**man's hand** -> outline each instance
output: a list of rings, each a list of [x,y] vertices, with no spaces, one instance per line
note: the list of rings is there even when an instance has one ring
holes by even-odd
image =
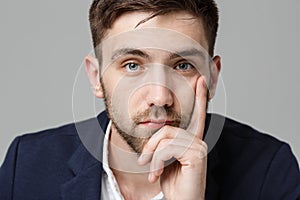
[[[204,77],[201,77],[197,79],[195,105],[193,115],[189,127],[185,130],[167,125],[163,127],[149,139],[143,150],[142,154],[139,160],[139,164],[143,165],[150,162],[150,172],[148,178],[149,182],[153,183],[160,179],[161,187],[165,197],[165,199],[172,200],[180,199],[181,200],[203,200],[205,195],[207,159],[207,144],[202,140],[203,136],[206,113],[207,89]],[[165,167],[164,166],[165,162],[173,158],[177,160]]]

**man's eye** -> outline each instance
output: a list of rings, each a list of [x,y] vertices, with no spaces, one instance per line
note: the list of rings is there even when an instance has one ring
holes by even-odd
[[[180,63],[182,64],[178,64],[175,68],[175,69],[183,72],[193,70],[194,68],[191,64],[187,63]]]
[[[128,72],[135,72],[139,70],[140,70],[141,67],[139,67],[141,66],[135,63],[129,63],[125,65],[124,66],[125,70]]]

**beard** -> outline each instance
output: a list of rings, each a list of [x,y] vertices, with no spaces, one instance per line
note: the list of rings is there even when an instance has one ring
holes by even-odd
[[[111,97],[107,92],[104,86],[102,79],[100,79],[104,96],[104,101],[108,115],[114,126],[118,133],[134,152],[141,154],[144,147],[146,143],[147,143],[154,133],[155,133],[160,129],[155,129],[143,128],[139,126],[140,123],[148,119],[159,119],[163,118],[164,119],[172,122],[171,126],[178,127],[185,129],[187,128],[190,121],[190,117],[192,114],[188,116],[183,115],[176,111],[170,107],[153,106],[141,112],[136,112],[131,118],[125,119],[121,117],[121,113],[117,109],[119,105],[115,105],[114,108],[112,104]],[[124,120],[130,121],[132,122],[124,124]]]
[[[153,134],[154,134],[160,129],[151,129],[139,128],[138,125],[145,120],[150,118],[155,115],[156,116],[164,116],[166,115],[168,120],[170,119],[173,123],[172,122],[172,126],[185,128],[187,128],[182,126],[181,120],[182,118],[179,113],[178,113],[171,108],[167,107],[166,108],[162,107],[153,106],[142,112],[138,113],[133,116],[133,125],[131,129],[133,131],[129,132],[123,130],[119,125],[118,120],[114,119],[115,114],[112,114],[111,111],[110,107],[107,107],[108,113],[112,122],[119,134],[124,140],[130,146],[132,150],[139,154],[142,153],[143,148],[145,144],[146,144]]]

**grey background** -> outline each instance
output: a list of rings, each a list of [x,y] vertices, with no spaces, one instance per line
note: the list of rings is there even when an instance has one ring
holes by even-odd
[[[15,1],[1,0],[0,5],[0,21],[1,26],[0,49],[1,57],[0,80],[1,101],[0,106],[0,162],[1,164],[8,147],[12,140],[18,135],[57,126],[74,120],[72,109],[72,92],[75,78],[85,55],[89,53],[92,48],[87,17],[91,1],[55,0],[50,1],[40,0]],[[300,19],[300,1],[294,0],[281,1],[277,0],[235,0],[227,1],[217,0],[220,10],[220,26],[219,35],[217,40],[216,53],[222,56],[222,76],[226,90],[227,101],[226,114],[231,117],[240,121],[245,122],[258,129],[290,143],[296,156],[300,158],[300,138],[298,128],[299,121],[300,101],[298,77],[300,73],[298,65],[300,38],[300,29],[298,19]],[[102,105],[100,101],[93,102],[86,78],[81,69],[78,76],[79,82],[75,88],[75,117],[77,121],[94,115],[102,109]],[[90,103],[97,106],[91,108]],[[76,92],[85,89],[81,93]]]

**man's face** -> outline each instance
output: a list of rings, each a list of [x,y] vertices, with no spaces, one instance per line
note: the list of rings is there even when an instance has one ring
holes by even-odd
[[[155,132],[165,125],[177,126],[186,129],[189,125],[190,119],[193,112],[195,94],[195,90],[197,79],[202,75],[210,81],[209,58],[207,53],[208,47],[203,28],[202,21],[185,12],[180,12],[156,17],[136,27],[138,23],[151,15],[149,13],[137,12],[132,12],[123,15],[115,21],[111,29],[107,31],[104,41],[99,48],[102,50],[102,57],[100,70],[101,84],[109,116],[118,132],[131,147],[136,152],[140,153],[144,145]]]

